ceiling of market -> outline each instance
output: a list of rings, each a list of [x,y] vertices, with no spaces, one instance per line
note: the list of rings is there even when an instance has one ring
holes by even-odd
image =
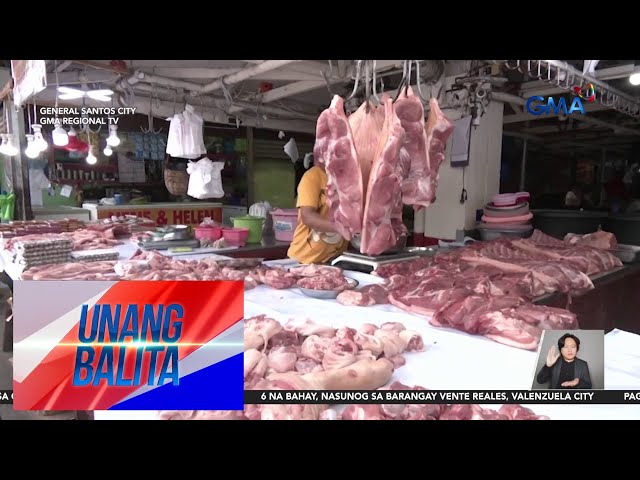
[[[346,60],[283,61],[277,60],[140,60],[111,61],[99,60],[76,61],[65,60],[48,60],[48,89],[38,95],[36,103],[55,104],[56,85],[86,89],[109,88],[115,91],[113,106],[135,106],[138,113],[164,118],[182,109],[185,101],[194,106],[207,121],[220,124],[252,126],[314,133],[316,116],[329,104],[333,92],[347,97],[352,93],[354,85],[354,61]],[[598,101],[586,106],[587,114],[558,115],[554,114],[535,116],[523,109],[522,103],[503,100],[505,104],[504,117],[504,134],[532,140],[532,145],[561,149],[608,149],[625,153],[634,141],[640,140],[640,118],[616,110]],[[535,71],[527,73],[527,60],[522,60],[518,69],[513,67],[518,61],[431,61],[422,61],[421,80],[426,85],[440,77],[439,64],[445,68],[444,76],[449,79],[477,75],[503,80],[490,83],[492,92],[514,95],[524,99],[533,95],[570,97],[569,91],[536,78]],[[640,103],[640,86],[630,85],[629,74],[640,69],[640,62],[632,60],[600,60],[592,74],[594,78]],[[379,88],[395,92],[403,76],[403,60],[376,60],[375,65]],[[584,60],[564,60],[582,73]],[[364,99],[364,82],[360,82],[355,98]],[[86,106],[112,106],[104,103],[84,99]],[[65,101],[58,104],[83,105],[83,100]],[[448,103],[446,89],[440,103]],[[410,84],[416,85],[415,70]]]

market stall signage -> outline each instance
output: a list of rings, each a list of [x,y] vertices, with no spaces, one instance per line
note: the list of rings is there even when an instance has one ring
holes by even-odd
[[[148,206],[131,206],[130,209],[121,208],[110,210],[105,208],[98,210],[98,219],[102,219],[129,215],[134,215],[138,217],[154,220],[158,226],[173,225],[185,225],[196,226],[202,223],[205,218],[210,218],[215,221],[222,222],[222,207],[216,207],[198,208],[193,206],[183,207],[170,207],[156,208]]]
[[[15,410],[101,410],[114,409],[137,410],[242,410],[244,406],[244,324],[244,286],[242,281],[91,281],[20,281],[14,287],[14,320],[14,377],[13,404]],[[32,298],[57,299],[57,302],[32,302]]]

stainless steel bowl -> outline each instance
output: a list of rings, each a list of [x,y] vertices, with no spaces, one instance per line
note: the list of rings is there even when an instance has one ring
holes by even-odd
[[[435,255],[438,251],[438,247],[408,247],[404,249],[406,252],[421,256],[431,256]]]
[[[325,290],[309,289],[301,287],[297,287],[306,296],[318,299],[334,299],[338,296],[341,291],[335,290]],[[350,278],[346,277],[349,284],[350,284],[348,290],[356,288],[360,284],[357,280]]]

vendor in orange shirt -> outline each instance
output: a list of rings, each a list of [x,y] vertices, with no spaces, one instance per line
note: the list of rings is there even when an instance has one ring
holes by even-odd
[[[341,254],[346,250],[349,244],[336,230],[329,218],[329,209],[326,198],[327,175],[322,167],[315,165],[305,172],[300,181],[297,191],[298,224],[288,251],[288,256],[303,264],[318,264],[327,263]]]

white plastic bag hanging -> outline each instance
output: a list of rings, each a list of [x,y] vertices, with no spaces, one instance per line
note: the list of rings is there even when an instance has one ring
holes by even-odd
[[[294,138],[291,138],[284,147],[284,149],[285,153],[289,156],[294,164],[296,163],[299,158],[299,154],[296,142]]]
[[[221,172],[224,167],[224,162],[213,162],[206,157],[196,162],[188,162],[187,171],[190,176],[188,190],[187,194],[192,197],[197,199],[218,198],[222,198],[224,195],[222,184]]]

